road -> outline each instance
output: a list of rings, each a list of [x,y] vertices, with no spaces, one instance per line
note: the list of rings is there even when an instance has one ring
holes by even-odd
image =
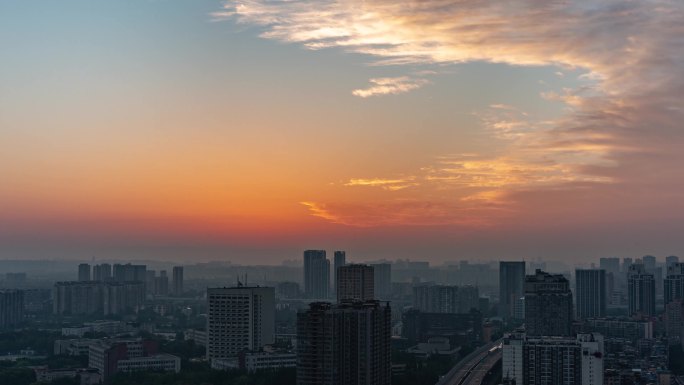
[[[502,354],[500,346],[501,340],[497,340],[478,349],[460,361],[444,376],[440,380],[436,385],[480,385],[486,375],[501,358]]]

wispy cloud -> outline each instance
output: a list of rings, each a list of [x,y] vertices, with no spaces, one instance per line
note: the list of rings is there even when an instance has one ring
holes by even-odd
[[[600,197],[610,195],[607,191],[645,191],[642,187],[684,190],[684,178],[676,165],[684,163],[682,122],[684,118],[684,3],[674,0],[540,2],[535,0],[491,1],[424,0],[420,1],[363,0],[284,1],[247,0],[238,2],[229,1],[215,17],[263,27],[261,37],[299,44],[311,49],[336,48],[373,57],[373,65],[427,64],[432,71],[438,65],[480,61],[521,66],[557,66],[557,77],[568,77],[566,70],[580,70],[585,85],[575,89],[551,90],[540,95],[540,99],[565,104],[565,114],[552,120],[538,118],[513,106],[496,104],[475,113],[496,144],[493,150],[468,159],[438,160],[422,167],[423,175],[417,175],[420,188],[394,191],[401,193],[417,192],[411,198],[439,204],[461,214],[460,208],[495,197],[499,203],[507,196],[519,197],[526,191],[590,184]],[[352,91],[359,97],[406,92],[426,85],[425,78],[408,76],[372,79],[369,88]],[[360,211],[329,203],[326,212],[342,217],[341,210]],[[426,222],[406,214],[407,223]],[[647,200],[649,196],[633,195],[631,200]],[[631,205],[607,200],[609,205]],[[341,223],[354,222],[345,216]],[[449,191],[449,196],[439,195],[443,190]],[[364,223],[380,222],[366,219]]]
[[[371,86],[363,89],[357,89],[351,92],[354,95],[363,98],[374,96],[392,94],[392,95],[404,93],[417,89],[428,83],[428,79],[414,78],[406,76],[396,77],[378,78],[370,79]]]

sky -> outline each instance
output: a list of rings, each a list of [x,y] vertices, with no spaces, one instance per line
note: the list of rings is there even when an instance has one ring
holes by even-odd
[[[248,0],[242,1],[168,0],[71,1],[3,0],[0,9],[0,259],[116,258],[174,260],[229,260],[239,263],[268,264],[300,257],[303,249],[346,249],[351,259],[408,258],[434,261],[536,258],[583,262],[605,256],[678,255],[684,249],[684,150],[684,4],[676,0],[591,1],[377,0]]]

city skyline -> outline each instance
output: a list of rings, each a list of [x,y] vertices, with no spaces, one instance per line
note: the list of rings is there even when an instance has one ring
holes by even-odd
[[[450,260],[569,260],[578,264],[610,256],[628,257],[680,255],[684,196],[680,169],[684,88],[683,5],[669,1],[540,3],[524,0],[498,4],[433,0],[400,4],[389,1],[188,1],[96,3],[72,0],[55,3],[11,0],[0,3],[0,39],[4,69],[0,75],[0,259],[90,259],[223,260],[269,264],[296,257],[305,249],[347,250],[350,255],[371,259],[413,258],[438,263]]]

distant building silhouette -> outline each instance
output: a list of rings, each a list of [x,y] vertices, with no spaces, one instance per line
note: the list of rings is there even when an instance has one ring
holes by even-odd
[[[172,285],[173,283],[173,289],[172,291],[174,296],[182,296],[184,292],[184,270],[183,266],[174,266],[172,270],[173,278]]]
[[[0,290],[0,329],[4,329],[9,327],[13,327],[23,322],[24,314],[24,291],[18,290]]]
[[[516,306],[519,306],[521,298],[524,296],[525,267],[525,261],[500,261],[499,266],[499,288],[500,294],[499,311],[499,315],[504,318],[512,318],[516,316]]]
[[[82,263],[78,265],[78,281],[90,281],[91,279],[91,266],[86,263]]]
[[[306,297],[312,299],[325,299],[329,298],[330,282],[330,263],[326,256],[325,250],[308,250],[304,252],[304,289]]]
[[[629,315],[635,315],[640,314],[646,316],[655,316],[655,302],[656,296],[655,292],[656,288],[654,274],[646,272],[645,265],[639,263],[635,263],[630,266],[628,274],[628,296],[629,308],[628,306]]]
[[[336,292],[338,302],[346,300],[364,301],[375,299],[374,290],[374,267],[363,264],[349,264],[337,268],[337,283]]]
[[[607,286],[606,277],[606,271],[602,269],[576,269],[575,275],[576,281],[576,306],[577,310],[576,314],[578,319],[602,317],[606,316],[607,300],[607,295],[606,290]]]
[[[337,270],[342,266],[346,265],[346,251],[335,251],[334,254],[332,274],[332,285],[334,290],[336,290],[337,284]]]

